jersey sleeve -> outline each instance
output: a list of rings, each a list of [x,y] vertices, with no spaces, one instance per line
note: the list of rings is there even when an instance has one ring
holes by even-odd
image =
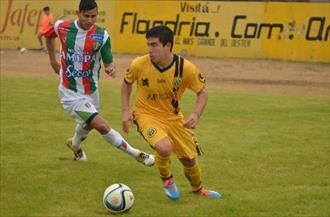
[[[204,77],[202,76],[197,67],[190,63],[186,68],[187,72],[187,88],[192,90],[193,92],[198,93],[204,89],[206,85],[206,81]]]
[[[58,36],[58,29],[59,25],[64,21],[61,20],[57,20],[59,21],[56,21],[54,25],[48,25],[47,30],[46,28],[42,34],[44,37],[49,38],[54,38]]]
[[[136,60],[137,59],[133,60],[131,64],[127,70],[126,71],[124,77],[124,81],[128,84],[132,84],[137,80],[138,74],[138,65]]]
[[[104,64],[111,64],[113,61],[113,57],[111,49],[111,42],[110,37],[107,31],[104,31],[104,43],[102,47],[101,48],[101,54],[102,60]]]

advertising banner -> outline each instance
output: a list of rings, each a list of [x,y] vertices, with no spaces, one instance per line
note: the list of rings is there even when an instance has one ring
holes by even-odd
[[[330,62],[330,3],[310,3],[260,2],[189,1],[116,0],[98,0],[99,14],[97,24],[107,29],[111,36],[113,52],[122,53],[137,53],[141,54],[147,52],[145,34],[150,28],[156,25],[167,25],[175,32],[174,47],[174,52],[189,55],[209,57],[269,58],[276,59],[302,61]],[[37,37],[38,27],[42,17],[42,8],[46,5],[50,7],[55,19],[75,19],[80,0],[1,0],[0,31],[0,49],[16,49],[20,47],[38,48],[38,42]]]
[[[50,6],[50,11],[54,17],[54,21],[60,19],[77,19],[76,12],[79,5],[79,0],[0,0],[1,7],[0,8],[0,49],[15,49],[23,47],[31,49],[39,48],[39,45],[37,37],[40,22],[41,22],[43,14],[42,9],[46,6]],[[114,1],[99,1],[99,14],[97,24],[103,27],[108,27],[113,26],[114,5]],[[106,9],[111,7],[111,10]]]

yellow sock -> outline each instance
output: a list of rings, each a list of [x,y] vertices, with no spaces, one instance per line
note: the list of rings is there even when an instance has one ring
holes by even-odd
[[[155,159],[155,164],[159,170],[162,179],[170,178],[169,177],[171,176],[170,167],[170,156],[166,157],[161,156],[157,153],[156,152]]]
[[[192,188],[192,191],[198,191],[202,187],[201,172],[198,162],[196,162],[196,164],[192,167],[184,167],[184,173],[187,178],[189,181]]]

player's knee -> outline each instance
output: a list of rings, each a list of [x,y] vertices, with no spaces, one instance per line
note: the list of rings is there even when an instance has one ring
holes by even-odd
[[[93,122],[95,121],[93,121],[91,126],[92,128],[97,130],[97,131],[103,135],[106,134],[110,131],[110,127],[108,123],[107,122],[102,120],[102,121],[100,120],[98,121]]]
[[[186,167],[193,167],[196,163],[196,162],[195,158],[191,159],[187,158],[181,158],[179,159],[182,164]]]
[[[96,115],[91,121],[88,125],[89,125],[89,128],[94,129],[95,129],[100,133],[103,135],[108,133],[110,130],[111,129],[109,125],[106,120],[101,117],[100,115]]]
[[[156,144],[156,149],[158,153],[162,156],[169,156],[171,153],[173,149],[172,143],[171,143],[169,139],[164,139],[162,140]]]

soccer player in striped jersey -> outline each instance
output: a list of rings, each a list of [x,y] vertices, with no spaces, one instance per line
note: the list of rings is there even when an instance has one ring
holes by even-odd
[[[96,129],[103,137],[107,142],[127,153],[143,164],[149,166],[154,165],[154,157],[135,148],[128,144],[122,136],[117,131],[110,127],[107,121],[98,113],[99,105],[98,81],[100,76],[101,64],[101,58],[104,64],[105,71],[110,77],[115,77],[115,71],[111,49],[110,37],[106,30],[95,25],[98,13],[98,7],[95,0],[81,0],[77,13],[78,19],[73,21],[57,21],[45,34],[48,52],[51,65],[55,72],[60,75],[59,94],[61,103],[66,111],[75,119],[77,123],[74,136],[66,141],[66,145],[73,151],[75,160],[85,161],[87,158],[85,153],[81,148],[81,142],[87,138],[88,134],[92,129]],[[60,59],[60,64],[56,58],[55,45],[55,37],[59,38],[61,44]]]
[[[155,163],[158,168],[162,180],[165,193],[171,200],[178,200],[180,195],[171,172],[171,165],[170,156],[173,151],[183,165],[184,169],[184,173],[191,185],[192,191],[200,195],[212,198],[223,198],[220,193],[204,188],[202,184],[200,167],[196,158],[197,154],[200,154],[201,150],[192,130],[196,127],[198,122],[207,103],[207,93],[205,89],[205,80],[199,72],[196,66],[189,61],[173,53],[172,54],[173,40],[173,32],[167,26],[157,26],[150,29],[146,34],[148,50],[148,54],[134,59],[126,73],[122,85],[122,111],[123,129],[127,134],[129,130],[129,122],[133,121],[137,124],[138,130],[156,152],[155,159]],[[179,101],[184,92],[187,88],[196,93],[196,104],[193,110],[185,120],[179,108]],[[133,83],[136,83],[137,87],[136,98],[132,114],[129,109],[129,101]]]

